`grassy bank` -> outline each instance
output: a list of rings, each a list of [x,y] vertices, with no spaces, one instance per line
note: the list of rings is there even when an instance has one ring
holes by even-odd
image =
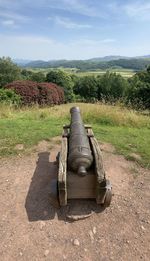
[[[98,140],[111,143],[115,146],[118,152],[125,155],[126,157],[131,158],[130,154],[133,152],[141,156],[140,163],[148,167],[150,163],[150,150],[149,146],[150,142],[150,117],[142,115],[136,112],[127,110],[127,109],[116,106],[85,104],[77,104],[81,109],[83,117],[85,123],[91,124]],[[5,156],[17,154],[19,152],[14,147],[18,144],[24,144],[24,150],[27,150],[42,140],[49,140],[55,136],[61,135],[62,129],[62,125],[69,123],[70,118],[69,109],[75,104],[68,104],[64,105],[48,108],[37,108],[39,107],[26,108],[15,110],[13,108],[5,106],[1,106],[0,111],[0,156]]]

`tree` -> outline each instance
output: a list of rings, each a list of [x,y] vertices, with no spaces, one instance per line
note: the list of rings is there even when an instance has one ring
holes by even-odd
[[[124,96],[126,92],[127,87],[128,89],[128,84],[127,80],[126,80],[120,75],[115,74],[117,73],[110,73],[108,70],[103,76],[99,76],[98,79],[98,96],[99,100],[103,99],[103,98],[107,101],[115,101],[123,97],[125,97]]]
[[[110,74],[111,73],[107,72],[102,76],[98,76],[97,78],[98,86],[98,99],[101,100],[104,98],[107,99],[109,98],[111,86],[110,81]]]
[[[70,75],[61,70],[52,70],[47,74],[46,79],[47,82],[51,82],[56,84],[62,87],[63,87],[65,96],[65,100],[66,102],[70,102],[73,101],[74,98],[73,87],[74,84],[72,79]]]
[[[80,95],[80,96],[84,98],[88,101],[93,101],[98,98],[97,95],[97,91],[98,87],[97,86],[97,82],[96,77],[92,76],[87,76],[79,78],[77,83],[76,84],[75,93]]]
[[[124,97],[126,90],[128,87],[128,83],[126,79],[125,79],[120,75],[114,74],[116,73],[111,73],[110,75],[111,87],[110,91],[111,95],[114,99],[119,99],[123,97]]]
[[[45,82],[46,80],[46,76],[41,72],[37,72],[39,73],[32,73],[31,78],[30,76],[30,80],[35,81],[41,83],[41,82]]]
[[[150,66],[146,69],[148,70],[141,71],[135,74],[138,76],[139,80],[143,82],[150,83]]]
[[[19,80],[21,77],[21,71],[19,67],[15,64],[13,63],[9,57],[4,57],[0,58],[0,88],[6,85],[6,84],[11,82],[15,80]]]
[[[150,64],[147,68],[147,72],[150,73]]]
[[[127,103],[134,105],[132,106],[138,109],[150,109],[150,87],[149,74],[148,70],[146,73],[145,71],[143,72],[138,73],[129,80],[130,85],[127,93]]]
[[[40,83],[41,82],[45,82],[46,80],[46,75],[45,77],[44,73],[40,72],[33,72],[29,70],[23,69],[21,72],[22,79],[24,80],[28,80],[35,81]]]
[[[29,70],[23,69],[21,71],[21,78],[24,80],[30,80],[32,76],[33,72]]]

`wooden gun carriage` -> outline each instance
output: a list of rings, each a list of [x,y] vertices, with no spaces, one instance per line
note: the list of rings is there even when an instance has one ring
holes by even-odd
[[[106,179],[106,175],[104,170],[101,151],[98,143],[93,133],[91,126],[83,125],[83,123],[80,115],[80,111],[78,107],[74,107],[70,110],[71,114],[71,124],[63,126],[63,130],[62,139],[61,149],[57,156],[58,172],[58,176],[55,187],[50,195],[52,200],[57,197],[58,202],[60,206],[66,206],[69,199],[95,199],[97,204],[100,204],[107,208],[110,205],[112,196],[112,188],[110,182]]]

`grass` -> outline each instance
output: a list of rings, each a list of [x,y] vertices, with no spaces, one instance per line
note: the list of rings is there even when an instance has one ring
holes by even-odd
[[[149,168],[150,166],[150,150],[149,146],[150,142],[150,130],[146,128],[142,128],[124,127],[120,127],[102,126],[102,127],[94,125],[95,134],[98,139],[102,141],[108,142],[114,145],[119,153],[124,155],[127,159],[136,160],[129,154],[134,153],[135,153],[141,156],[141,160],[138,161],[140,164]]]
[[[150,168],[150,117],[122,107],[116,106],[112,106],[101,104],[97,105],[93,104],[85,104],[70,104],[46,108],[39,108],[35,106],[31,108],[24,108],[16,110],[12,107],[1,105],[0,112],[0,157],[18,154],[18,150],[14,148],[18,144],[24,144],[24,151],[27,151],[42,140],[49,140],[55,136],[61,135],[63,124],[68,124],[70,120],[69,110],[73,105],[78,105],[81,109],[84,122],[92,125],[96,138],[102,142],[108,142],[114,145],[119,153],[123,154],[130,160],[130,153],[135,153],[141,156],[139,163]]]

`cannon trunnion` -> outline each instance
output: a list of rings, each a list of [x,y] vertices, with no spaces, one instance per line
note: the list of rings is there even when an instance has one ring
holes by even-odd
[[[54,198],[57,199],[59,206],[66,206],[69,199],[95,199],[97,203],[107,207],[110,205],[112,194],[112,188],[110,182],[106,178],[106,177],[103,165],[101,150],[92,130],[91,126],[83,125],[83,123],[80,114],[80,110],[77,106],[70,109],[71,117],[71,124],[63,127],[61,150],[57,155],[58,173],[58,180],[56,181],[55,188],[50,194],[50,198],[52,203],[54,203]]]

